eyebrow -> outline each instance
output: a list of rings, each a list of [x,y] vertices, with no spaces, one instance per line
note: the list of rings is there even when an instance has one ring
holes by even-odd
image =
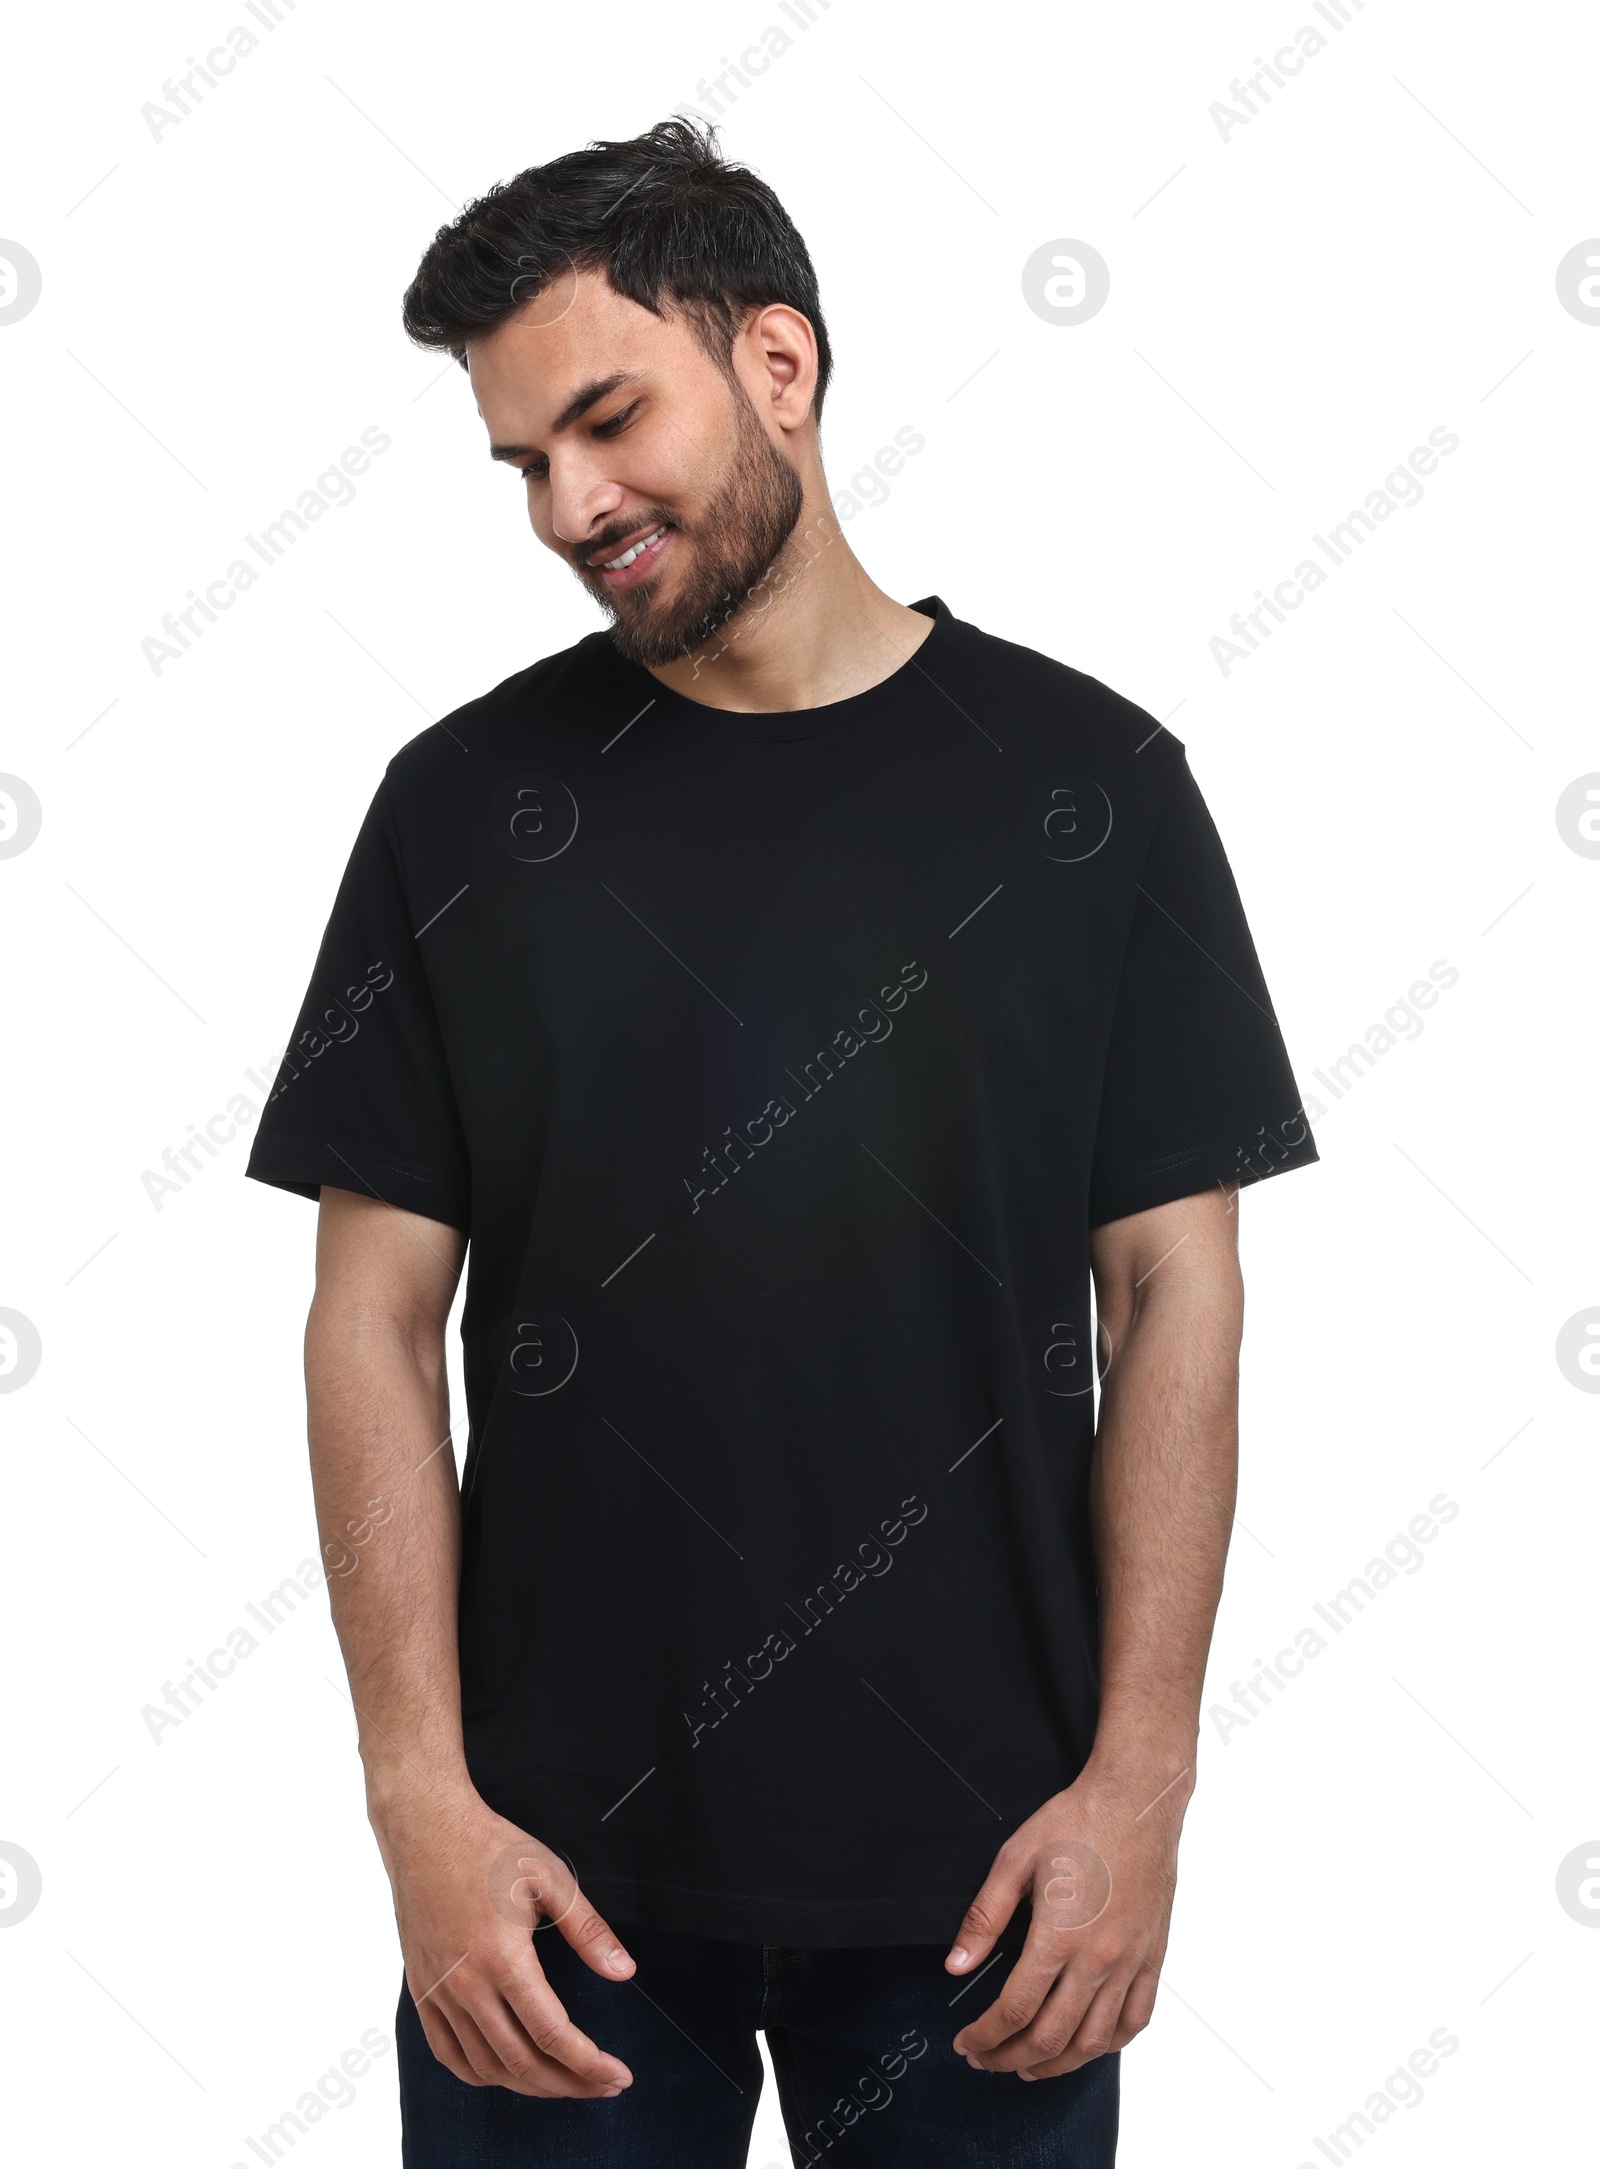
[[[606,377],[593,380],[582,387],[559,413],[550,427],[552,436],[562,433],[594,406],[624,386],[641,381],[638,372],[618,371]],[[520,443],[491,444],[490,457],[495,461],[536,455],[540,448]]]

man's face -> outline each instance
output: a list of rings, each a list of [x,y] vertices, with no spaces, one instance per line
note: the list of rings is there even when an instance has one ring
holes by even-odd
[[[771,569],[800,518],[805,494],[797,472],[765,425],[743,380],[723,373],[681,316],[660,319],[615,292],[600,272],[567,272],[506,323],[468,345],[469,377],[490,434],[492,455],[524,474],[531,523],[541,542],[567,561],[612,620],[612,635],[622,653],[646,668],[676,660],[704,644]],[[760,392],[760,369],[745,352],[739,360]]]

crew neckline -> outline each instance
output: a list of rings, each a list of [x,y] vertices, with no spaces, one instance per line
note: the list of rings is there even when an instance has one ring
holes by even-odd
[[[955,620],[946,603],[934,594],[907,606],[934,621],[932,628],[912,654],[877,684],[839,700],[802,708],[773,711],[730,710],[695,701],[667,686],[647,670],[621,656],[605,631],[596,635],[643,700],[663,719],[725,738],[774,743],[816,737],[872,719],[902,700],[930,653],[936,662],[942,655]]]

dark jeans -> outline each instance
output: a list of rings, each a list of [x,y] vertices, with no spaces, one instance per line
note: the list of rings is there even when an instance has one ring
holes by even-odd
[[[402,1985],[397,2030],[405,2169],[507,2169],[529,2163],[565,2169],[744,2169],[763,2072],[754,2034],[765,2032],[794,2164],[843,2169],[892,2164],[924,2169],[1113,2169],[1118,2124],[1119,2056],[1110,2053],[1069,2074],[1028,2084],[1013,2074],[975,2070],[949,2045],[958,2028],[990,2004],[1021,1946],[1015,1923],[979,1983],[964,1983],[944,1970],[945,1945],[811,1950],[723,1941],[628,1926],[621,1929],[638,1971],[624,1984],[601,1979],[547,1926],[536,1937],[541,1964],[574,2023],[633,2072],[633,2085],[613,2099],[543,2099],[461,2082],[433,2057],[408,1990]]]

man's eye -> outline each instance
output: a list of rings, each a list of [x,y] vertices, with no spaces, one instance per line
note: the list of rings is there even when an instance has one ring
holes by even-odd
[[[633,418],[639,402],[633,402],[618,413],[595,425],[593,434],[608,437],[616,434]]]
[[[548,472],[548,463],[543,460],[536,460],[514,470],[525,480],[540,480],[545,478]]]

